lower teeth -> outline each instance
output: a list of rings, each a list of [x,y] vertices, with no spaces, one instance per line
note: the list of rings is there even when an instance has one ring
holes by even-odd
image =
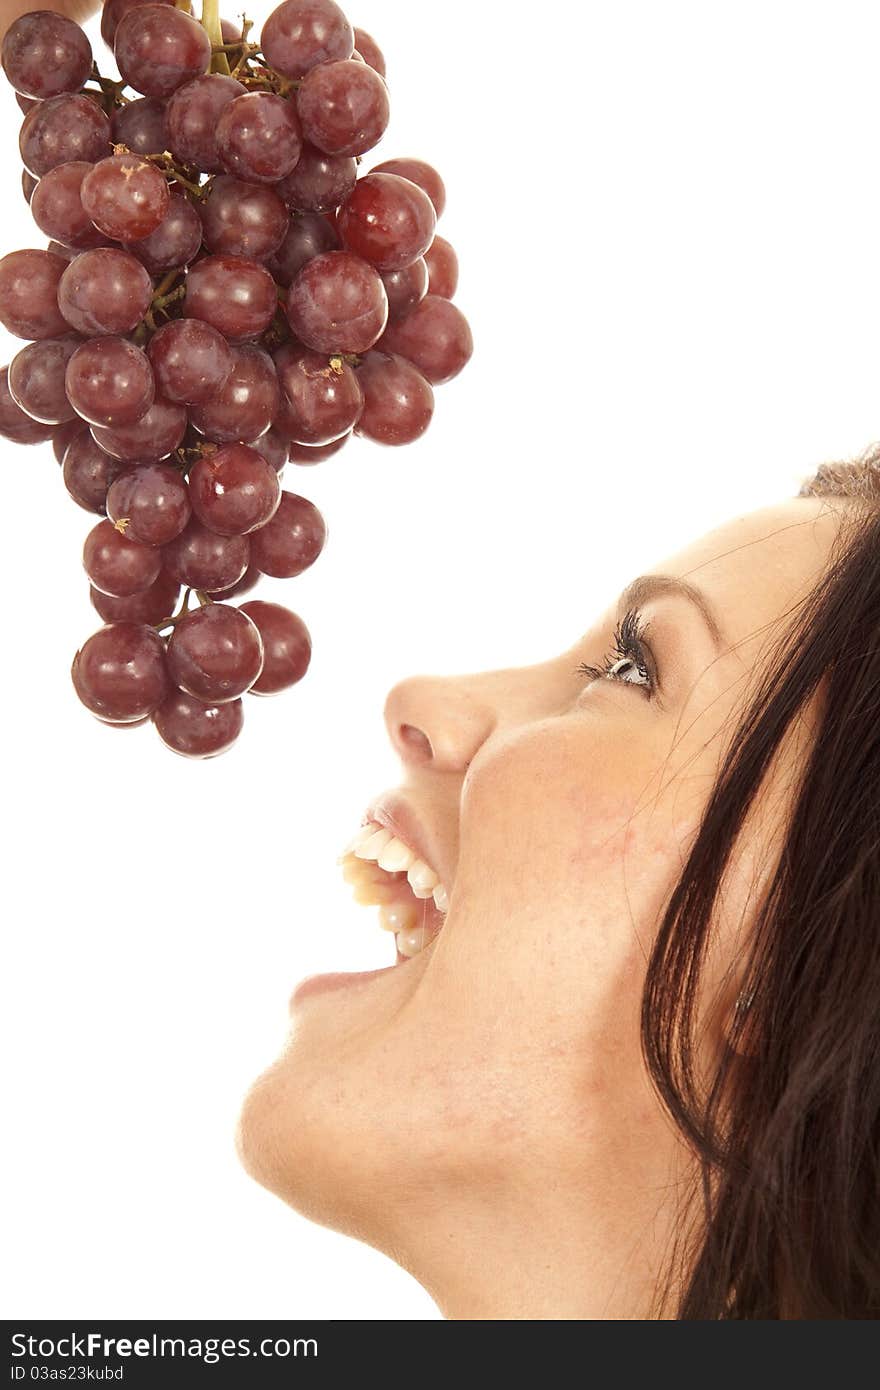
[[[403,907],[399,904],[388,903],[380,906],[378,914],[379,925],[385,930],[397,933],[402,933],[417,926],[418,920],[416,910]]]
[[[394,933],[398,951],[402,956],[411,957],[419,953],[432,938],[433,934],[421,919],[424,915],[425,909],[421,903],[404,904],[398,903],[380,904],[378,914],[379,924],[383,929]]]
[[[396,934],[397,949],[404,956],[411,957],[420,952],[428,942],[430,938],[426,927],[416,927]]]

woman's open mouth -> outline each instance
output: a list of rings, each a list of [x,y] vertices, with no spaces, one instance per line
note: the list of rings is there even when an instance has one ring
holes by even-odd
[[[344,877],[353,888],[355,900],[367,906],[378,905],[379,926],[395,935],[398,963],[419,954],[440,931],[448,908],[448,893],[433,868],[391,830],[369,820],[359,830],[338,858]]]

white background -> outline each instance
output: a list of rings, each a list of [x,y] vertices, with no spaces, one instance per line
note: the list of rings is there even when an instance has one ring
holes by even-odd
[[[257,591],[297,609],[313,633],[313,666],[297,688],[272,700],[249,699],[240,744],[218,760],[190,763],[166,751],[150,727],[119,732],[101,726],[77,703],[67,674],[76,647],[98,626],[79,561],[90,518],[67,498],[50,448],[2,444],[5,594],[3,613],[3,1038],[6,1138],[3,1156],[4,1316],[437,1318],[422,1288],[380,1254],[301,1219],[243,1175],[233,1151],[234,1124],[243,1092],[283,1043],[291,986],[308,972],[389,964],[390,942],[342,882],[335,860],[370,798],[402,779],[381,720],[386,690],[407,673],[449,673],[540,661],[572,643],[632,575],[724,518],[792,493],[817,462],[856,451],[880,433],[880,239],[878,218],[880,14],[872,3],[496,3],[359,0],[349,17],[373,33],[387,55],[393,122],[370,163],[410,153],[433,161],[447,180],[448,208],[439,229],[458,247],[462,268],[458,302],[472,321],[477,350],[462,376],[438,390],[435,422],[419,444],[395,451],[358,441],[316,469],[287,467],[284,485],[315,500],[330,527],[326,550],[307,574]],[[18,189],[18,107],[9,89],[0,101],[5,200],[0,252],[42,244]],[[88,26],[103,68],[112,68],[94,21]]]

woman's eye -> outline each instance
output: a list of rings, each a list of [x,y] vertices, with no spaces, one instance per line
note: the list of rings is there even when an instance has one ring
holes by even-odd
[[[643,628],[638,610],[630,610],[616,627],[614,636],[615,650],[605,658],[601,667],[582,664],[575,668],[576,674],[583,674],[595,679],[606,678],[640,686],[649,698],[655,693],[655,684],[653,655],[643,640]]]

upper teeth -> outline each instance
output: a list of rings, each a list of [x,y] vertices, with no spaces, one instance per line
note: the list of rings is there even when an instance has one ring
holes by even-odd
[[[408,846],[385,827],[377,828],[375,824],[364,825],[345,847],[339,857],[340,863],[348,854],[354,854],[357,858],[375,861],[384,869],[390,872],[407,871],[407,878],[414,896],[421,899],[432,897],[438,909],[444,912],[448,910],[448,893],[433,869]]]

